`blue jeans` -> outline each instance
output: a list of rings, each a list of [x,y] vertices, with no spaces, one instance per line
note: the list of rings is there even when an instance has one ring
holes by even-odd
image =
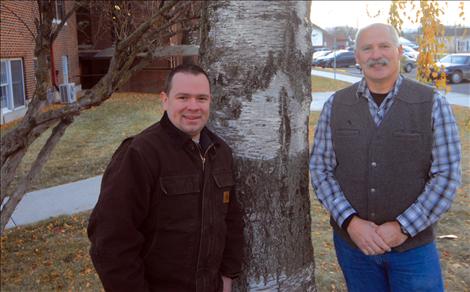
[[[433,292],[444,291],[438,252],[434,241],[428,244],[402,252],[392,251],[381,255],[371,256],[364,255],[359,249],[353,247],[338,235],[335,233],[333,237],[335,246],[337,258],[344,275],[349,292],[377,292],[386,291],[401,292],[420,291]]]

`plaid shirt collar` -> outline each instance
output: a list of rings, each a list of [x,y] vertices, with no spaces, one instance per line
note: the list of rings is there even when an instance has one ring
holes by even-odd
[[[402,83],[403,83],[404,77],[400,74],[397,79],[393,88],[388,94],[383,101],[379,107],[374,100],[367,86],[365,78],[362,78],[358,86],[356,93],[357,98],[366,98],[368,101],[369,109],[372,117],[376,125],[380,125],[386,114],[392,105],[398,93]]]
[[[358,88],[356,94],[358,98],[363,97],[369,99],[367,100],[373,101],[373,99],[367,86],[367,84],[365,78],[363,77],[359,83]],[[398,93],[399,90],[403,81],[404,77],[400,74],[397,79],[393,88],[390,95],[389,93],[386,98],[387,99],[394,99]]]

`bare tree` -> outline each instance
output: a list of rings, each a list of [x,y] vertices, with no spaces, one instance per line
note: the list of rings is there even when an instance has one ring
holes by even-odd
[[[133,18],[134,8],[138,6],[134,1],[75,1],[74,7],[66,15],[62,22],[57,25],[53,25],[54,12],[54,0],[37,0],[39,14],[34,28],[28,27],[35,42],[35,55],[38,65],[35,74],[37,82],[37,87],[24,117],[16,127],[2,137],[0,161],[1,165],[1,221],[0,232],[2,233],[16,207],[23,197],[34,178],[38,175],[67,128],[81,111],[97,106],[110,97],[112,93],[125,84],[133,74],[148,65],[153,59],[184,52],[188,47],[162,47],[168,43],[169,38],[194,26],[194,22],[186,17],[192,3],[188,1],[151,1],[152,9],[146,14],[145,19]],[[67,19],[72,16],[81,5],[90,5],[97,2],[114,4],[106,10],[113,15],[111,23],[114,33],[114,53],[107,73],[92,89],[86,90],[82,98],[75,103],[66,105],[48,111],[44,111],[47,101],[47,92],[50,85],[50,65],[47,59],[50,53],[50,49],[60,32]],[[18,167],[33,142],[47,130],[53,128],[50,136],[42,147],[31,167],[27,173],[14,188],[10,188],[15,177],[18,173]],[[7,13],[15,13],[2,4]],[[177,24],[179,29],[175,30]]]
[[[315,291],[313,250],[310,236],[311,232],[310,209],[308,182],[308,117],[311,98],[310,69],[311,48],[309,18],[310,3],[302,1],[209,1],[202,10],[201,57],[202,63],[208,71],[213,91],[213,103],[211,127],[233,147],[236,164],[237,188],[245,214],[246,254],[245,272],[238,281],[238,291]]]

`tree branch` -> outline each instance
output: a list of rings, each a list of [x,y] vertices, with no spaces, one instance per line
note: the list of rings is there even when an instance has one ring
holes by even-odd
[[[64,18],[57,26],[53,32],[52,32],[50,37],[51,43],[57,38],[60,32],[68,19],[74,14],[77,9],[81,6],[80,1],[74,1],[74,5],[70,11],[68,11]],[[65,1],[64,4],[65,5]],[[65,6],[64,7],[65,10]]]
[[[59,122],[59,123],[53,130],[50,136],[39,152],[36,159],[31,167],[29,172],[22,180],[20,184],[17,188],[14,194],[10,196],[8,202],[5,203],[1,209],[0,226],[0,233],[2,233],[8,221],[15,209],[18,204],[25,194],[30,185],[33,180],[39,173],[47,161],[50,155],[62,136],[65,132],[66,128],[73,122],[73,117],[66,117]]]
[[[16,171],[24,156],[30,144],[32,144],[36,139],[38,137],[58,121],[54,120],[48,123],[42,124],[35,127],[30,131],[28,135],[22,136],[14,136],[18,139],[16,144],[19,145],[16,151],[7,156],[3,162],[2,160],[1,171],[1,202],[6,195],[8,188],[13,180],[15,176]]]
[[[147,21],[143,23],[132,33],[125,39],[123,41],[119,42],[116,48],[116,50],[120,51],[127,47],[131,44],[137,42],[137,41],[144,33],[148,31],[151,27],[159,18],[161,16],[172,8],[178,5],[182,5],[181,2],[176,1],[172,0],[174,1],[169,1],[167,5],[165,2],[165,6],[155,14],[150,17]]]
[[[1,6],[7,10],[17,18],[27,29],[31,35],[34,40],[36,36],[35,35],[28,25],[24,22],[24,20],[20,17],[13,11],[7,6],[5,4],[1,3]]]
[[[46,130],[37,133],[35,130],[47,123],[47,124],[52,123],[69,115],[78,115],[80,112],[80,106],[75,103],[73,104],[69,104],[62,108],[45,112],[42,112],[21,124],[15,129],[4,135],[1,140],[0,146],[2,150],[1,155],[1,160],[2,166],[8,157],[23,147],[27,147],[41,134]]]

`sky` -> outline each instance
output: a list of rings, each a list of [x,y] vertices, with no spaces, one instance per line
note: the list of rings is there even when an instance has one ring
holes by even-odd
[[[350,26],[359,28],[375,22],[387,22],[389,9],[391,1],[319,1],[313,0],[311,6],[311,21],[322,28],[341,26]],[[449,25],[461,25],[470,26],[470,2],[467,0],[464,6],[465,22],[457,16],[460,11],[458,8],[460,1],[447,1],[448,4],[447,9],[444,5],[445,1],[439,1],[440,5],[445,8],[445,14],[440,18],[442,23]],[[414,28],[419,26],[406,20],[403,26],[403,30]]]

